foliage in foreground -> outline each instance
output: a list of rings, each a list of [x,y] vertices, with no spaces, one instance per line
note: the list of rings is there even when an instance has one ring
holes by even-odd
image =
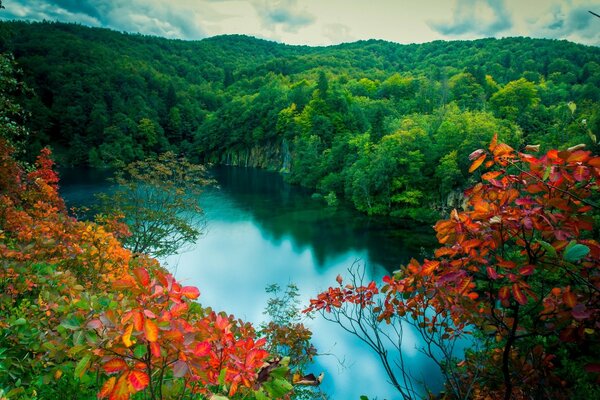
[[[49,150],[42,151],[34,168],[27,173],[12,157],[12,147],[0,138],[0,390],[9,398],[56,398],[67,395],[85,398],[127,399],[142,391],[145,398],[282,398],[293,388],[285,378],[288,370],[284,362],[264,370],[269,353],[265,349],[265,339],[258,339],[252,326],[223,313],[216,313],[193,302],[200,295],[197,288],[180,284],[153,259],[142,255],[133,257],[131,252],[123,247],[106,226],[95,223],[78,221],[68,215],[57,189],[58,178],[52,167]]]
[[[599,396],[600,364],[600,246],[594,238],[593,215],[598,212],[600,159],[578,146],[563,151],[551,150],[538,157],[530,153],[538,151],[538,146],[527,146],[524,152],[518,152],[494,139],[487,150],[481,149],[471,153],[471,173],[484,166],[490,170],[480,175],[481,181],[467,191],[468,201],[465,211],[453,211],[448,220],[439,221],[435,226],[441,247],[435,251],[435,258],[420,263],[414,260],[378,285],[374,282],[366,283],[354,271],[351,281],[344,285],[342,277],[338,277],[338,285],[312,299],[307,312],[320,311],[324,317],[339,324],[369,344],[380,358],[392,383],[404,399],[420,397],[402,349],[402,330],[413,328],[420,334],[424,346],[420,349],[435,361],[446,379],[445,398],[510,399],[552,398],[556,399],[593,398]],[[456,350],[457,340],[473,344],[462,357]],[[393,347],[396,353],[387,353]]]

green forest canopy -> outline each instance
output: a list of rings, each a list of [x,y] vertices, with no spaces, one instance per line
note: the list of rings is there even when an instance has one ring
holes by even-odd
[[[323,47],[291,46],[239,35],[218,36],[198,41],[171,40],[61,23],[2,22],[1,29],[10,32],[1,49],[13,52],[26,82],[34,93],[22,101],[31,114],[27,124],[34,134],[29,143],[31,152],[51,143],[61,164],[102,167],[139,160],[150,154],[172,151],[184,154],[193,161],[260,167],[285,171],[292,182],[313,188],[331,199],[342,195],[364,212],[425,220],[437,219],[440,211],[451,206],[456,191],[468,185],[468,153],[488,142],[494,133],[514,147],[539,143],[545,149],[583,143],[597,152],[596,135],[600,134],[600,48],[554,40],[522,38],[489,39],[404,45],[373,40]]]

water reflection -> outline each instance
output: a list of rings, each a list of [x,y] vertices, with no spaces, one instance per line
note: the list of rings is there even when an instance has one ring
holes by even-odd
[[[321,202],[310,198],[309,193],[285,183],[278,174],[249,169],[223,167],[214,171],[221,188],[208,188],[200,199],[208,221],[207,231],[192,250],[163,260],[180,281],[199,287],[203,305],[226,311],[256,324],[264,321],[263,311],[269,298],[264,288],[273,283],[284,286],[291,282],[298,286],[303,304],[308,304],[309,298],[334,283],[338,273],[344,275],[349,267],[358,260],[367,267],[367,279],[377,279],[419,253],[422,246],[431,249],[432,233],[428,231],[403,230],[384,221],[369,218],[348,208],[328,208]],[[357,399],[364,394],[370,398],[391,399],[398,397],[391,385],[387,383],[385,373],[374,355],[364,344],[335,325],[319,318],[305,322],[314,333],[314,344],[324,356],[319,357],[313,372],[325,371],[326,376],[322,386],[332,399]],[[102,182],[98,176],[77,174],[71,176],[63,174],[63,194],[71,204],[89,204],[93,193],[107,189],[109,185]],[[409,367],[415,375],[424,377],[427,383],[435,385],[439,380],[434,368],[416,349],[416,336],[407,330],[402,344]]]
[[[422,250],[434,248],[435,241],[431,227],[420,226],[401,227],[383,218],[371,218],[343,205],[334,208],[325,206],[323,201],[311,199],[309,191],[288,184],[276,173],[249,168],[219,167],[213,171],[221,187],[220,193],[209,191],[207,196],[225,197],[233,201],[238,208],[247,212],[260,227],[267,239],[276,243],[286,237],[290,237],[297,248],[312,247],[317,265],[321,267],[327,264],[327,260],[348,252],[366,252],[370,261],[385,267],[390,271],[409,261],[411,257],[420,257]]]

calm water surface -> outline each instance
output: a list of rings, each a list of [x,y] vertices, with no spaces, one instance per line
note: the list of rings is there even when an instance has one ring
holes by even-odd
[[[220,187],[206,189],[200,200],[207,217],[207,231],[190,250],[163,260],[179,280],[199,288],[203,305],[228,312],[258,325],[266,319],[263,312],[269,297],[264,288],[275,282],[282,287],[293,282],[299,287],[303,306],[307,305],[310,298],[333,284],[338,274],[345,275],[352,264],[358,262],[365,266],[368,279],[378,279],[434,245],[433,231],[429,228],[419,230],[393,225],[384,220],[371,219],[344,206],[328,207],[321,201],[312,199],[309,192],[285,183],[279,174],[253,169],[219,167],[213,171]],[[377,360],[365,345],[336,326],[318,317],[304,322],[313,332],[313,343],[321,353],[330,354],[320,356],[313,367],[314,374],[325,373],[322,389],[333,399],[358,399],[360,395],[366,395],[371,399],[393,399],[399,397],[388,382]],[[97,172],[63,171],[62,192],[70,205],[89,205],[94,193],[110,188]],[[415,336],[405,329],[405,353],[412,373],[435,387],[440,380],[435,368],[415,350]]]

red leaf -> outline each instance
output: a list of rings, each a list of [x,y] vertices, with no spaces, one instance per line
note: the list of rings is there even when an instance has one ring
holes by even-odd
[[[103,366],[104,371],[109,374],[126,370],[128,369],[128,365],[123,359],[119,358],[113,358],[105,363]]]
[[[600,373],[600,364],[598,363],[590,363],[584,366],[584,370],[591,373]]]
[[[488,266],[487,269],[487,273],[490,278],[495,280],[496,279],[498,278],[498,275],[496,271],[493,267]]]
[[[134,274],[141,286],[145,287],[149,286],[150,282],[150,277],[148,271],[144,268],[138,268],[133,271]]]
[[[337,281],[339,285],[342,285],[343,280],[342,276],[338,274],[336,278],[336,282]]]
[[[517,302],[523,305],[527,304],[527,299],[520,288],[516,282],[512,286],[513,296]]]
[[[181,293],[183,296],[192,300],[197,299],[200,295],[198,288],[191,286],[185,286],[181,288]]]
[[[143,390],[149,384],[150,380],[148,375],[144,372],[136,370],[132,370],[128,375],[128,380],[131,385],[136,392]]]
[[[99,399],[103,399],[109,396],[113,389],[115,385],[116,381],[116,377],[110,377],[103,385],[100,391],[98,392],[97,397]]]
[[[589,169],[585,166],[581,166],[580,164],[575,170],[573,174],[573,177],[579,182],[583,181],[589,178],[590,174],[590,173]]]
[[[535,266],[533,265],[528,265],[523,267],[519,270],[519,274],[526,276],[530,275],[534,272],[535,268]]]
[[[156,342],[158,339],[158,328],[156,324],[151,320],[149,319],[145,319],[144,324],[144,333],[147,340],[152,343],[152,342]]]
[[[195,346],[194,351],[193,351],[196,356],[201,357],[209,355],[211,350],[210,344],[207,342],[200,342]]]
[[[482,154],[481,156],[474,161],[470,167],[468,172],[471,173],[478,169],[485,160],[487,156],[487,154]]]
[[[101,329],[102,327],[102,323],[99,319],[95,319],[90,321],[86,324],[87,328],[92,329]]]

